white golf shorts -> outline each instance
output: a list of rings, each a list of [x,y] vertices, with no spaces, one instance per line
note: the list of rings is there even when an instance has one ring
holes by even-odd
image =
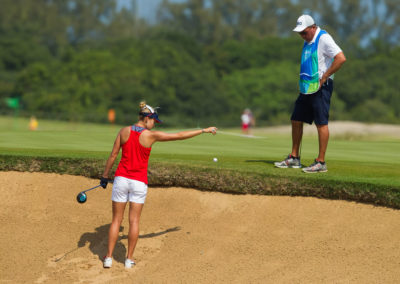
[[[112,191],[112,201],[117,202],[132,202],[137,203],[144,204],[146,199],[148,186],[145,183],[135,180],[119,176],[117,176],[114,180]]]

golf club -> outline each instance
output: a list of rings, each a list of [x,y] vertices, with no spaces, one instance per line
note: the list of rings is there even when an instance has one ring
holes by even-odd
[[[77,197],[77,201],[80,203],[85,203],[87,199],[87,197],[85,193],[86,192],[94,189],[101,186],[102,185],[98,185],[96,186],[91,188],[83,191],[78,194]]]

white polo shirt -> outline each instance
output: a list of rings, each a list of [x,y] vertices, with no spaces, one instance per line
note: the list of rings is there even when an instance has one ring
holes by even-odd
[[[318,55],[318,66],[319,78],[321,79],[323,75],[326,71],[331,65],[334,57],[342,51],[338,45],[335,42],[331,36],[327,33],[320,36],[317,53]],[[312,40],[309,44],[310,44],[314,43],[318,35],[321,30],[318,26],[317,29],[313,39]],[[329,77],[333,80],[333,75]]]

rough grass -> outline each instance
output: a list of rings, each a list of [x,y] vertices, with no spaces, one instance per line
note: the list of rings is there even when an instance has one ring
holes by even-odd
[[[149,186],[175,186],[195,188],[206,191],[214,191],[239,194],[281,195],[298,196],[311,196],[332,199],[340,199],[368,203],[400,209],[400,188],[361,182],[338,181],[334,182],[326,180],[316,180],[308,179],[307,176],[295,178],[256,173],[251,174],[227,169],[215,169],[199,166],[193,166],[156,162],[149,167]],[[0,170],[7,171],[49,172],[62,174],[81,175],[92,178],[99,178],[104,168],[104,160],[94,159],[65,158],[53,157],[37,157],[6,155],[0,155]]]

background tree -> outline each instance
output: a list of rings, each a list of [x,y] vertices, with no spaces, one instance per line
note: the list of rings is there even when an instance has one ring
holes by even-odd
[[[289,115],[298,91],[297,85],[302,39],[292,31],[298,16],[303,13],[311,13],[319,25],[328,30],[343,49],[348,59],[346,65],[336,74],[334,99],[332,105],[332,118],[400,123],[399,66],[400,59],[399,34],[399,6],[395,0],[337,0],[307,0],[301,1],[279,0],[188,0],[180,3],[164,0],[160,6],[158,22],[149,23],[139,17],[136,5],[119,7],[117,0],[36,0],[3,0],[0,12],[0,113],[11,113],[6,102],[11,98],[19,98],[22,115],[81,121],[107,122],[107,109],[114,108],[117,113],[117,123],[130,123],[136,116],[137,103],[143,99],[161,107],[167,125],[194,125],[198,124],[239,125],[242,108],[251,107],[260,125],[267,124],[289,123]]]

